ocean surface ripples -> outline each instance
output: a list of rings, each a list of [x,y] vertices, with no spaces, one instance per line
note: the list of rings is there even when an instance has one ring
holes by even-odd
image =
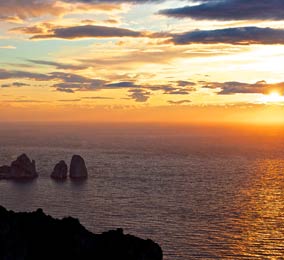
[[[125,232],[157,241],[163,247],[166,260],[209,259],[284,259],[284,136],[271,136],[261,139],[248,136],[240,137],[204,136],[192,135],[188,133],[179,134],[159,132],[146,133],[142,131],[116,132],[90,129],[79,133],[73,129],[69,134],[59,128],[52,131],[35,132],[26,127],[22,132],[0,130],[0,164],[8,163],[23,151],[37,161],[40,178],[29,183],[0,181],[0,204],[11,209],[19,211],[33,210],[40,207],[53,216],[60,217],[71,215],[80,219],[81,223],[94,232],[99,232],[120,227],[124,228]],[[73,153],[81,154],[87,162],[90,178],[84,182],[55,182],[48,177],[58,160],[64,159],[69,163]]]

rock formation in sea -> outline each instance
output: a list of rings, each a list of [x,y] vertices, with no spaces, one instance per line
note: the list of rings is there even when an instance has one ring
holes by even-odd
[[[68,167],[66,163],[64,163],[66,162],[62,160],[57,164],[56,164],[52,173],[51,174],[51,178],[55,179],[62,180],[66,179],[68,174]]]
[[[0,259],[19,260],[51,260],[49,259],[62,260],[66,259],[71,260],[131,260],[163,260],[163,255],[160,246],[151,240],[145,240],[129,235],[124,235],[122,229],[107,232],[100,234],[94,234],[85,229],[78,220],[70,217],[61,220],[45,215],[41,209],[31,213],[15,213],[0,206],[0,243],[1,247],[0,254]]]
[[[77,155],[73,155],[70,166],[70,178],[75,179],[80,179],[87,178],[88,176],[88,172],[85,163],[84,159],[81,156]]]
[[[16,160],[11,163],[11,166],[4,166],[0,167],[0,179],[32,179],[38,177],[38,174],[36,170],[35,162],[33,159],[32,162],[26,154],[21,154]]]

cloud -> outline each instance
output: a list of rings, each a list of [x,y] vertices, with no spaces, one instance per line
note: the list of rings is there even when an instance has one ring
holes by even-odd
[[[181,105],[189,103],[193,102],[190,100],[181,100],[175,101],[169,100],[168,103],[174,105]]]
[[[82,97],[82,99],[89,100],[112,100],[116,98],[108,97],[99,96],[95,96],[93,97]]]
[[[122,4],[143,4],[147,3],[158,4],[167,0],[10,0],[8,1],[1,2],[0,9],[0,21],[5,21],[11,23],[23,23],[26,19],[48,16],[59,16],[67,14],[76,13],[80,13],[94,11],[101,11],[106,12],[114,10],[120,10]],[[112,23],[116,21],[112,19],[108,22]]]
[[[284,29],[263,28],[257,27],[238,27],[234,28],[229,28],[213,30],[199,30],[178,34],[174,36],[171,41],[175,44],[199,44],[197,43],[206,44],[215,44],[219,43],[232,44],[246,45],[253,44],[284,44]]]
[[[35,73],[23,71],[9,71],[4,69],[0,69],[0,80],[5,79],[13,79],[18,78],[16,79],[22,78],[31,79],[41,81],[49,80],[50,78],[50,76],[43,74],[39,73]]]
[[[40,65],[48,66],[52,66],[59,70],[83,70],[88,68],[88,66],[86,65],[78,65],[62,63],[50,61],[38,60],[28,60],[29,62]]]
[[[72,83],[77,82],[86,82],[91,83],[93,80],[89,78],[79,75],[70,73],[60,72],[52,72],[48,74],[50,74],[52,78],[56,78],[64,80],[66,82]]]
[[[59,102],[79,102],[82,100],[80,99],[67,99],[63,100],[56,100]]]
[[[10,23],[20,24],[23,23],[23,20],[20,18],[16,16],[10,16],[0,15],[0,21]]]
[[[153,85],[155,86],[147,86],[147,88],[153,91],[163,91],[164,94],[177,95],[187,95],[191,92],[196,90],[195,88],[191,87],[178,86],[178,87],[170,85],[163,85],[157,86]]]
[[[8,84],[4,84],[1,86],[2,88],[15,87],[19,87],[30,86],[30,84],[28,84],[20,82],[13,82],[15,83]]]
[[[179,89],[175,90],[166,92],[166,94],[177,95],[187,95],[191,92],[190,91],[181,89]]]
[[[20,99],[16,99],[12,100],[5,100],[0,102],[15,103],[43,103],[46,101],[36,100]]]
[[[49,14],[50,15],[59,16],[57,15],[61,14],[64,10],[63,6],[57,5],[55,1],[44,0],[40,1],[36,0],[10,0],[8,1],[1,1],[0,10],[2,19],[4,20],[13,17],[14,17],[15,21],[16,19],[20,19],[24,20],[28,18],[35,17],[37,17]]]
[[[173,45],[172,43],[164,46],[154,46],[150,45],[138,46],[136,47],[131,45],[125,52],[127,46],[122,48],[117,48],[113,47],[114,51],[102,53],[100,51],[96,51],[96,55],[90,55],[89,59],[86,54],[85,57],[79,57],[78,60],[81,64],[91,67],[95,70],[105,70],[106,68],[113,71],[117,74],[125,74],[126,71],[132,71],[146,64],[158,64],[164,66],[171,64],[174,61],[182,59],[188,59],[198,57],[209,57],[219,55],[224,55],[235,54],[244,50],[247,46],[237,46],[233,47],[228,45],[217,45],[213,47],[208,45],[193,46],[183,45]],[[152,52],[146,51],[149,47],[153,50]],[[151,79],[152,75],[148,78]],[[112,77],[115,77],[114,73]]]
[[[140,4],[149,3],[159,3],[164,1],[166,0],[63,0],[66,2],[77,3],[75,2],[87,3],[91,3],[95,4],[102,3],[117,3],[115,4],[128,3]]]
[[[93,25],[81,25],[83,26],[64,27],[51,29],[47,34],[36,34],[30,38],[33,39],[37,39],[56,38],[67,39],[90,38],[97,38],[120,37],[140,37],[144,35],[140,32],[122,28],[112,27]]]
[[[24,71],[9,71],[0,69],[0,80],[9,80],[19,78],[45,82],[47,87],[51,87],[57,91],[71,94],[76,92],[89,91],[95,91],[115,89],[127,89],[129,94],[128,97],[138,102],[146,102],[154,91],[161,91],[165,94],[176,95],[187,95],[191,92],[197,90],[192,87],[193,83],[190,83],[188,87],[186,86],[185,82],[178,81],[173,85],[162,85],[140,84],[139,82],[127,81],[112,82],[109,80],[91,78],[72,73],[58,72],[53,72],[46,74],[33,73]],[[2,87],[7,87],[14,86],[19,87],[24,86],[28,86],[28,84],[17,82],[13,82],[15,83],[2,85]],[[86,97],[81,99],[111,99],[111,98],[95,96],[97,97]]]
[[[19,32],[25,34],[43,34],[48,32],[52,30],[52,29],[56,26],[50,23],[45,22],[43,23],[38,24],[31,26],[22,26],[13,28],[8,31],[12,32],[19,33]]]
[[[116,9],[120,8],[118,1],[73,1],[63,0],[59,1],[55,0],[10,0],[8,1],[1,1],[0,10],[1,15],[0,20],[14,23],[18,23],[30,18],[41,17],[49,15],[53,16],[57,16],[68,13],[84,12],[92,10],[110,11]]]
[[[19,79],[28,79],[38,81],[43,81],[48,82],[59,81],[59,83],[54,84],[53,87],[55,87],[62,91],[65,89],[73,89],[90,90],[94,90],[101,89],[107,82],[103,80],[99,79],[94,79],[86,77],[71,73],[59,72],[53,72],[46,74],[36,73],[24,71],[11,71],[3,69],[0,69],[0,80]]]
[[[0,46],[0,49],[16,49],[16,47],[11,45],[7,45],[3,46]]]
[[[114,89],[119,88],[135,88],[140,87],[135,84],[136,83],[125,81],[127,82],[118,82],[105,85],[106,88]]]
[[[187,81],[183,81],[182,80],[174,82],[179,86],[184,87],[190,86],[194,86],[197,84],[195,82]]]
[[[284,20],[284,15],[283,11],[284,7],[284,2],[281,0],[214,0],[210,1],[201,1],[202,3],[197,5],[191,6],[186,6],[179,8],[168,9],[160,11],[160,15],[161,14],[173,17],[182,18],[190,18],[198,20],[220,20],[224,21],[233,20]]]
[[[271,92],[276,91],[280,92],[284,95],[284,82],[270,84],[265,81],[259,81],[253,84],[246,83],[233,81],[231,82],[226,82],[222,83],[216,82],[208,83],[201,88],[217,89],[218,90],[217,94],[220,95],[243,94],[268,94]]]
[[[56,91],[60,92],[69,93],[74,93],[76,92],[72,89],[66,88],[62,88],[58,87],[57,86]]]
[[[144,102],[148,101],[149,97],[150,99],[151,92],[147,91],[143,89],[132,89],[127,92],[131,93],[129,95],[129,97],[133,99],[137,102]]]

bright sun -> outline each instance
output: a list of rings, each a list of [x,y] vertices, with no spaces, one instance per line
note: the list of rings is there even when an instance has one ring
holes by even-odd
[[[265,103],[275,103],[284,102],[284,96],[282,96],[277,92],[273,92],[267,95],[264,95],[261,99],[262,102]]]

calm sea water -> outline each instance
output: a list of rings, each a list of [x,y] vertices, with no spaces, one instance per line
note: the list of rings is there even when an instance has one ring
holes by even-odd
[[[0,132],[0,164],[8,163],[24,152],[36,161],[40,176],[37,180],[30,182],[22,182],[0,181],[0,204],[10,209],[18,211],[34,210],[40,207],[55,217],[71,216],[76,217],[91,231],[98,232],[121,227],[128,233],[145,238],[151,238],[162,246],[166,260],[210,259],[284,259],[284,129],[257,128],[253,130],[226,128],[225,129],[188,127],[181,128],[169,126],[130,126],[106,125],[102,126],[48,125],[2,125]],[[85,158],[89,171],[89,179],[84,182],[56,182],[48,178],[54,166],[62,158],[69,163],[72,154],[80,154]]]

